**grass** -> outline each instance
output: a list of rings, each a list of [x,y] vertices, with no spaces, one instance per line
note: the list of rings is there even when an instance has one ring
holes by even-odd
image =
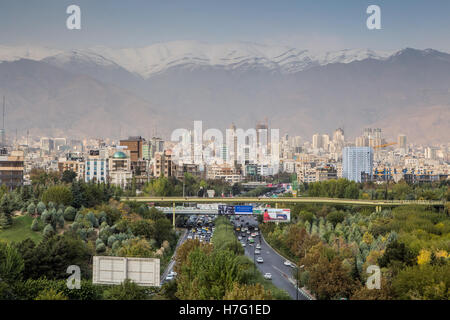
[[[36,232],[31,230],[31,225],[33,221],[33,217],[26,215],[22,216],[13,218],[13,223],[11,227],[5,230],[0,230],[0,240],[4,240],[8,242],[19,242],[28,238],[32,240],[37,243],[41,240],[43,236],[41,230]]]

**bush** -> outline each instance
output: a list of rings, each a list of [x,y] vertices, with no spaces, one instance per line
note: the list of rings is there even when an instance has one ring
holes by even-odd
[[[36,209],[36,210],[39,215],[43,215],[42,214],[46,209],[46,208],[45,204],[41,201],[40,201],[37,206]]]
[[[114,243],[115,241],[116,243],[117,239],[114,235],[112,235],[108,237],[107,243],[109,247],[113,247],[112,246]]]
[[[42,213],[40,217],[41,221],[45,224],[49,223],[51,220],[51,215],[47,209],[45,209]]]
[[[12,225],[12,219],[10,215],[5,213],[0,213],[0,230],[2,230],[10,228]]]
[[[311,212],[302,210],[299,214],[301,220],[305,222],[308,221],[310,223],[312,223],[314,219],[314,214]]]
[[[128,279],[126,279],[122,284],[117,286],[113,286],[103,292],[103,298],[109,300],[144,300],[148,298],[145,288],[139,286]]]
[[[68,296],[67,298],[62,292],[59,292],[52,288],[48,288],[50,289],[45,289],[41,291],[35,299],[36,300],[68,300]]]
[[[327,218],[327,221],[331,222],[335,227],[337,223],[341,223],[344,221],[346,214],[342,211],[334,211],[330,213],[329,213],[326,218]]]
[[[29,215],[33,215],[36,211],[36,206],[32,203],[30,203],[27,208],[27,212]]]
[[[60,216],[58,216],[57,220],[57,224],[59,228],[64,228],[65,221],[62,215]]]
[[[39,219],[35,218],[32,223],[31,228],[32,231],[39,231],[41,227],[39,224],[38,220]]]
[[[97,300],[102,297],[103,286],[93,285],[90,280],[81,280],[81,285],[80,289],[72,290],[67,287],[66,280],[51,280],[43,278],[38,279],[29,279],[23,282],[18,282],[16,286],[17,298],[23,300],[34,300],[42,291],[51,289],[62,294],[72,300]]]
[[[106,247],[104,243],[102,242],[96,245],[96,252],[98,253],[102,253],[106,251]]]
[[[71,206],[69,206],[65,209],[64,214],[64,219],[67,221],[74,221],[77,213],[76,209]]]
[[[47,224],[44,229],[43,232],[44,236],[49,237],[55,234],[55,231],[51,224]]]
[[[42,196],[42,200],[44,203],[48,203],[50,208],[50,203],[53,203],[67,205],[71,204],[73,200],[72,192],[71,191],[68,187],[60,185],[56,185],[58,186],[53,186],[49,187],[46,191],[45,190]]]

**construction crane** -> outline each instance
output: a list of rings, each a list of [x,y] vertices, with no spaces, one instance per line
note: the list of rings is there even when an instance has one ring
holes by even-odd
[[[383,145],[379,145],[372,147],[375,149],[384,148],[390,146],[395,145],[398,143],[396,142],[390,142],[392,143],[381,144]]]

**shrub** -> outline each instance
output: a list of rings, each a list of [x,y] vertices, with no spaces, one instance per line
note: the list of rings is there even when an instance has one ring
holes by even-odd
[[[32,203],[30,203],[27,208],[27,212],[29,215],[33,215],[36,211],[36,206]]]
[[[76,209],[71,206],[69,206],[65,209],[64,214],[64,219],[67,221],[74,221],[77,213]]]
[[[55,232],[55,231],[51,224],[47,224],[44,229],[43,232],[44,236],[48,237],[53,235]]]
[[[46,208],[45,204],[41,201],[37,204],[36,209],[36,210],[39,215],[43,215],[42,214],[46,209]]]
[[[40,226],[37,218],[34,218],[31,227],[32,232],[33,231],[38,231],[40,230]]]
[[[45,289],[41,291],[35,299],[36,300],[68,300],[68,297],[66,296],[61,292],[59,292],[52,288],[48,288],[50,289]]]

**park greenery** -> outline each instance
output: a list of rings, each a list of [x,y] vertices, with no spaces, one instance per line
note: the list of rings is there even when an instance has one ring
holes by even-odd
[[[177,235],[169,219],[158,210],[135,202],[119,202],[120,197],[137,195],[135,184],[125,189],[105,183],[86,183],[78,180],[69,171],[62,174],[35,169],[30,174],[33,184],[10,190],[0,185],[0,299],[50,300],[105,299],[288,299],[287,294],[275,287],[256,270],[252,261],[245,256],[228,220],[222,218],[216,219],[216,228],[211,245],[188,239],[177,251],[175,269],[178,273],[177,279],[163,285],[161,289],[139,287],[131,282],[125,282],[120,286],[98,286],[92,284],[92,256],[97,255],[160,258],[162,272],[173,256],[177,241]],[[372,209],[347,206],[298,205],[290,205],[292,213],[291,224],[262,224],[261,228],[267,241],[282,254],[299,265],[304,265],[298,281],[320,299],[450,299],[450,219],[447,209],[419,206],[400,207],[376,212]],[[367,199],[450,200],[450,188],[448,182],[411,185],[403,182],[380,185],[371,183],[359,184],[341,179],[301,186],[301,195],[311,196]],[[142,187],[143,194],[155,196],[203,196],[206,190],[214,189],[216,194],[258,196],[270,190],[264,186],[246,193],[241,184],[230,185],[223,181],[205,180],[186,174],[183,182],[171,177],[154,178]],[[364,286],[368,276],[367,267],[374,264],[380,266],[382,273],[382,290],[369,290]],[[81,267],[82,290],[69,290],[65,285],[68,265],[77,265]],[[183,217],[177,217],[177,224],[182,225]]]
[[[374,212],[373,209],[337,206],[297,205],[292,207],[292,224],[262,224],[261,227],[266,240],[282,254],[303,267],[299,275],[299,283],[308,289],[319,299],[437,299],[448,300],[450,296],[450,217],[446,211],[422,206],[408,206]],[[369,265],[378,265],[382,270],[381,290],[369,290],[365,284],[370,275],[366,272]]]
[[[119,202],[118,198],[127,191],[107,184],[86,183],[72,179],[62,180],[55,175],[42,173],[36,174],[32,185],[23,187],[10,191],[3,187],[0,188],[0,299],[26,299],[49,300],[86,299],[153,299],[158,293],[156,289],[143,289],[133,283],[124,283],[120,286],[95,286],[91,283],[92,273],[92,256],[98,255],[155,258],[160,258],[162,271],[169,262],[174,252],[178,237],[170,221],[163,213],[146,205]],[[65,282],[68,276],[66,270],[69,265],[76,265],[80,267],[83,284],[83,290],[67,290]]]

